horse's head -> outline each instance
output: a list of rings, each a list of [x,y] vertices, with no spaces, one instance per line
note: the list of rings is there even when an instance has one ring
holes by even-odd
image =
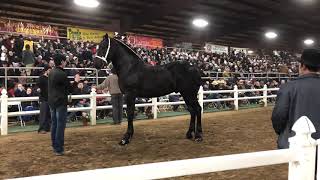
[[[101,69],[105,63],[108,64],[110,63],[110,56],[108,56],[109,54],[111,44],[111,40],[108,36],[108,34],[106,34],[103,38],[103,39],[100,43],[97,52],[97,54],[94,61],[94,65],[97,69]]]

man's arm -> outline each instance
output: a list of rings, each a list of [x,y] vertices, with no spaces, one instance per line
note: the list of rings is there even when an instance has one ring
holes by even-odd
[[[102,82],[104,83],[102,83],[97,86],[96,87],[97,90],[102,90],[108,88],[109,82],[109,78],[107,78]]]
[[[278,93],[277,92],[277,97],[276,104],[273,111],[272,116],[272,121],[273,127],[275,131],[278,135],[282,132],[283,132],[286,126],[289,119],[289,112],[290,100],[290,96],[289,87],[285,85],[282,89],[281,87]]]

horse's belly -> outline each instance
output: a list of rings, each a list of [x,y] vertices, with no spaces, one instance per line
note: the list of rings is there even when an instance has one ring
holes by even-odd
[[[155,80],[147,81],[143,83],[143,88],[142,86],[138,93],[140,96],[149,97],[157,97],[166,95],[171,93],[175,91],[175,87],[172,81],[173,80],[166,79],[168,80]]]

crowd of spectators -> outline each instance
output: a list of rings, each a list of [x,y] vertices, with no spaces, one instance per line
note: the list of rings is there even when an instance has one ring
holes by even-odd
[[[142,60],[151,65],[161,65],[180,60],[189,62],[198,66],[203,71],[211,71],[220,72],[224,75],[219,79],[210,79],[205,82],[204,90],[227,89],[232,89],[233,85],[237,85],[241,89],[262,88],[265,83],[270,87],[277,87],[280,82],[275,80],[243,79],[240,73],[280,72],[290,74],[297,73],[298,69],[295,56],[285,52],[280,52],[278,56],[273,54],[267,55],[260,53],[254,55],[247,55],[242,52],[238,53],[232,52],[228,55],[222,54],[207,53],[203,51],[187,50],[183,50],[174,48],[150,49],[139,47],[132,47],[140,56]],[[52,57],[58,51],[66,55],[67,63],[67,67],[74,68],[83,68],[94,67],[93,58],[97,50],[97,44],[90,42],[77,42],[64,39],[58,39],[54,40],[46,39],[36,39],[26,38],[22,36],[13,36],[6,34],[0,36],[0,67],[42,67],[46,66],[53,67],[54,63]],[[29,75],[34,76],[41,76],[42,69],[10,69],[6,71],[0,68],[0,76],[17,76],[13,78],[8,78],[7,87],[9,96],[16,97],[36,96],[39,91],[35,81],[25,77]],[[73,94],[86,94],[90,92],[91,82],[87,79],[81,79],[80,77],[94,76],[95,71],[89,71],[81,69],[72,69],[67,71],[68,75],[75,77],[71,82],[73,85]],[[89,104],[88,100],[85,99],[72,102],[75,107],[85,107]],[[0,86],[4,88],[5,84],[4,78],[0,78]],[[99,71],[98,76],[107,76],[106,71]],[[176,101],[180,99],[176,97],[170,97],[169,101]],[[109,103],[102,100],[97,102],[105,105]],[[220,98],[216,96],[210,97],[205,98]],[[176,105],[173,110],[178,110]],[[239,73],[237,75],[231,73],[231,72]],[[103,82],[102,78],[99,83]]]

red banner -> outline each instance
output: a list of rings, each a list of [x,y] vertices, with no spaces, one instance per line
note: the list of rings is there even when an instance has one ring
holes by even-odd
[[[129,35],[127,39],[129,45],[130,44],[136,46],[146,47],[151,48],[162,48],[163,46],[163,40],[158,38],[147,37],[143,36]]]
[[[44,25],[31,23],[25,22],[21,22],[9,20],[0,19],[0,31],[5,32],[15,33],[27,35],[40,36],[45,36],[58,37],[58,27],[48,25]]]

